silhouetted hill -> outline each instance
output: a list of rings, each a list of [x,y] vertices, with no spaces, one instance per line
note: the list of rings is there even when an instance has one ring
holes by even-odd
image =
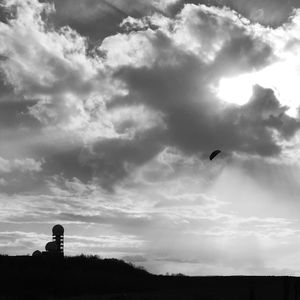
[[[126,263],[124,261],[115,259],[101,259],[95,256],[82,256],[72,257],[48,257],[42,256],[38,257],[24,256],[0,256],[1,283],[1,293],[7,295],[22,295],[32,299],[32,295],[36,293],[39,295],[76,295],[84,293],[102,293],[114,291],[121,292],[128,288],[136,290],[136,285],[140,281],[144,282],[146,277],[152,277],[149,273],[142,269]]]
[[[210,300],[264,300],[268,299],[275,300],[300,300],[299,294],[300,282],[298,278],[290,277],[248,277],[244,276],[222,277],[198,277],[153,275],[142,269],[116,259],[103,259],[93,256],[61,257],[0,256],[1,284],[0,300],[5,299],[97,299],[117,300],[124,299],[141,299],[145,300],[156,299],[182,299],[187,300],[191,299]]]

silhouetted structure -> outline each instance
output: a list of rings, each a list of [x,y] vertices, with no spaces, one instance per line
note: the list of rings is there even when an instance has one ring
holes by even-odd
[[[48,242],[45,246],[45,251],[41,252],[37,250],[33,252],[32,256],[50,255],[59,256],[64,256],[64,229],[62,225],[56,224],[52,229],[52,241]]]
[[[33,252],[32,255],[33,256],[35,257],[43,255],[42,254],[42,252],[38,250],[37,250]]]
[[[62,255],[64,255],[64,230],[63,226],[58,224],[59,225],[55,225],[52,229],[52,232],[53,242],[55,242],[57,246],[57,251]]]
[[[55,253],[59,250],[58,249],[56,242],[52,241],[50,242],[48,242],[45,246],[45,250],[50,253]]]

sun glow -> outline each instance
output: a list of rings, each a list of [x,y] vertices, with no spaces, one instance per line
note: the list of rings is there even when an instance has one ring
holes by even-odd
[[[285,61],[273,64],[260,71],[255,75],[255,79],[257,83],[263,87],[273,89],[275,95],[282,105],[289,107],[287,114],[292,117],[297,117],[298,113],[299,100],[300,96],[299,84],[300,80],[300,70],[297,66],[294,60],[289,61]]]
[[[222,100],[227,102],[236,104],[241,105],[243,105],[247,103],[251,97],[253,93],[253,81],[250,75],[246,74],[231,78],[222,78],[219,83],[219,85],[217,89],[217,96]]]
[[[298,113],[298,110],[300,94],[300,89],[298,88],[300,80],[300,68],[296,68],[293,61],[285,61],[276,63],[256,72],[241,75],[229,78],[230,77],[221,78],[215,92],[219,99],[229,103],[233,103],[239,105],[244,105],[249,101],[253,93],[253,86],[257,84],[264,88],[268,88],[273,90],[277,99],[280,101],[281,105],[288,107],[287,114],[292,117],[297,117]]]

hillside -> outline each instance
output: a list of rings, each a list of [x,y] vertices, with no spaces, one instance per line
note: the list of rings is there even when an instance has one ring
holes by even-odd
[[[1,282],[1,299],[112,299],[145,299],[175,299],[232,300],[251,300],[266,299],[299,300],[300,279],[292,277],[204,277],[172,276],[153,275],[144,270],[116,259],[102,259],[92,256],[88,257],[84,256],[59,258],[20,256],[0,256]]]

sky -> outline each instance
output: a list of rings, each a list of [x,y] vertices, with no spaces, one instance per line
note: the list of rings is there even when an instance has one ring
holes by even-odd
[[[58,223],[65,227],[65,255],[91,254],[119,258],[143,267],[154,274],[181,273],[191,275],[300,275],[300,164],[300,113],[299,108],[300,52],[300,0],[224,0],[200,1],[168,0],[63,0],[46,1],[30,0],[0,0],[0,253],[12,255],[30,254],[36,249],[42,250],[51,237],[51,227]],[[223,150],[213,161],[209,161],[209,154],[216,149]]]

